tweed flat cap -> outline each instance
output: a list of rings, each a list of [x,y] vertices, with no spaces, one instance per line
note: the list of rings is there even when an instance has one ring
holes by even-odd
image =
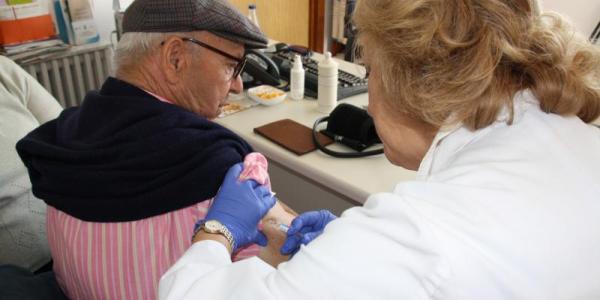
[[[125,11],[122,25],[123,33],[132,32],[178,32],[201,31],[205,30],[232,41],[243,44],[248,48],[265,48],[267,44],[267,39],[260,29],[245,16],[225,0],[135,0]]]

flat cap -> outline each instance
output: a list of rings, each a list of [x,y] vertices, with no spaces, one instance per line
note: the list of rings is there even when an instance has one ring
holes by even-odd
[[[243,44],[247,48],[265,48],[268,40],[260,29],[226,0],[135,0],[125,11],[122,25],[123,33],[132,32],[174,32],[207,31],[232,41]]]

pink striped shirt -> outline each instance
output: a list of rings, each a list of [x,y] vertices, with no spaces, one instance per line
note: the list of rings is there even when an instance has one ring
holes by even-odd
[[[54,262],[54,268],[59,284],[69,299],[156,299],[159,277],[190,247],[194,224],[198,220],[204,218],[212,202],[212,199],[188,207],[149,218],[128,222],[107,223],[87,222],[73,217],[50,206],[47,210],[47,228],[49,244]],[[261,183],[270,184],[267,172],[266,158],[258,153],[251,153],[244,159],[244,171],[239,178],[251,178]],[[257,255],[260,247],[253,245],[234,255],[235,260]]]

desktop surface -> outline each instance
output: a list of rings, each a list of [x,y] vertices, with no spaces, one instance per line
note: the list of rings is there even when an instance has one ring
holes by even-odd
[[[261,152],[270,160],[307,181],[338,194],[350,200],[362,204],[370,194],[381,192],[391,192],[398,182],[415,179],[416,172],[392,165],[383,155],[349,159],[335,158],[317,150],[301,156],[295,154],[279,146],[265,138],[253,132],[254,128],[276,121],[288,118],[311,128],[315,120],[326,115],[317,111],[317,103],[313,100],[295,100],[287,99],[281,103],[271,106],[256,106],[215,120],[220,124],[228,128],[238,134],[254,147],[255,151]],[[367,93],[352,96],[340,101],[362,107],[368,104]],[[340,60],[340,68],[358,75],[365,70],[360,66]],[[334,150],[345,151],[354,151],[338,144],[331,146]]]

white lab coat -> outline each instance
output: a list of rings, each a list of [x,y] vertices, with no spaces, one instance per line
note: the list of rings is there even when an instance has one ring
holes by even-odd
[[[473,132],[462,127],[440,130],[420,167],[417,180],[398,184],[393,192],[371,195],[363,206],[347,210],[340,218],[330,223],[321,236],[302,249],[288,262],[274,269],[256,258],[232,263],[224,246],[212,240],[195,243],[162,278],[159,289],[160,299],[431,299],[483,300],[502,299],[553,300],[600,299],[600,130],[585,124],[575,117],[566,118],[540,111],[537,102],[527,91],[515,97],[516,115],[512,127],[506,124],[507,113],[501,114],[497,122],[486,128]]]

